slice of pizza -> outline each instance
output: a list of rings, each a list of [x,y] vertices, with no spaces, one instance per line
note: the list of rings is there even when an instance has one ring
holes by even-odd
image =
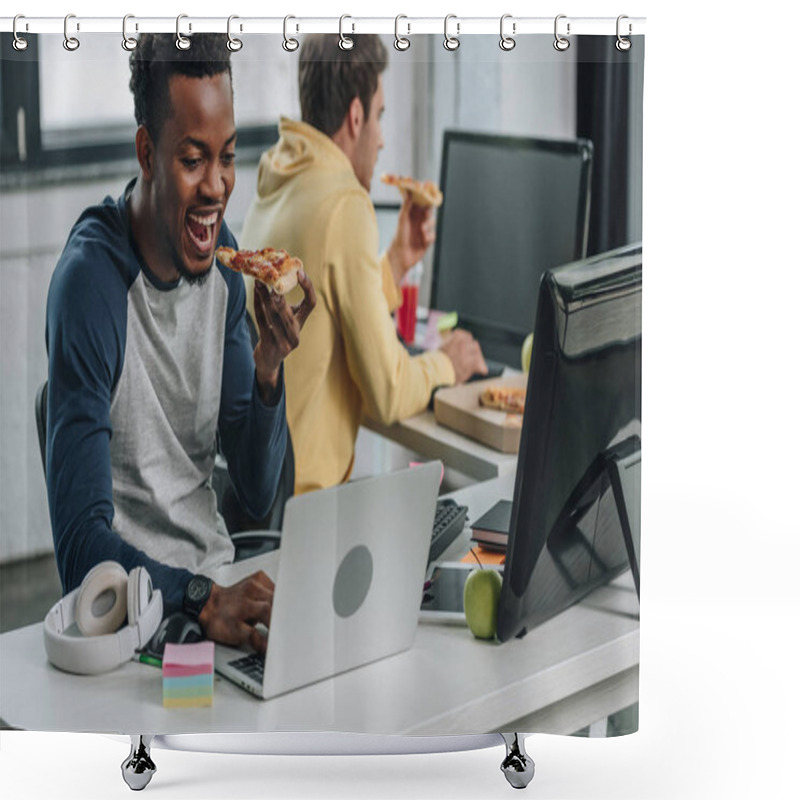
[[[499,385],[492,385],[485,388],[482,392],[479,399],[482,406],[491,408],[495,408],[509,413],[520,414],[524,413],[526,389],[522,387],[511,387]]]
[[[245,250],[237,250],[227,247],[219,247],[216,251],[216,257],[224,266],[251,276],[263,283],[273,292],[283,295],[292,290],[298,283],[298,272],[303,266],[300,259],[290,256],[285,250],[273,248],[265,248],[257,251]]]
[[[383,174],[380,180],[388,185],[395,186],[403,193],[410,192],[413,202],[422,207],[438,207],[442,204],[443,196],[437,185],[432,181],[422,181],[409,177],[392,174]]]

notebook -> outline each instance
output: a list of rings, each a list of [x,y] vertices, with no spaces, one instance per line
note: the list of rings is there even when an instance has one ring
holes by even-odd
[[[501,500],[493,506],[472,525],[472,540],[477,542],[486,548],[504,551],[507,546],[512,510],[513,505],[511,501]]]

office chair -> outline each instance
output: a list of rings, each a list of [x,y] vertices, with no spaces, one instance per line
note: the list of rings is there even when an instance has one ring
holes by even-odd
[[[212,484],[217,494],[217,507],[226,524],[235,548],[235,560],[239,561],[278,548],[285,504],[294,492],[294,460],[291,439],[287,436],[287,448],[275,498],[268,514],[261,520],[253,520],[245,514],[239,502],[229,476],[224,458],[218,453],[212,476]],[[47,380],[39,388],[36,394],[34,408],[40,452],[45,480],[47,476],[46,453],[47,427]]]
[[[236,549],[236,562],[279,548],[285,504],[294,493],[295,474],[293,448],[291,437],[287,429],[287,438],[286,451],[276,492],[272,505],[266,516],[260,519],[253,518],[243,509],[231,481],[224,458],[220,452],[218,454],[211,482],[217,493],[218,507]]]

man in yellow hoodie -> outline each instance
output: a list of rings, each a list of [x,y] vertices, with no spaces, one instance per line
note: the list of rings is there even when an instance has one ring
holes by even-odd
[[[387,61],[386,49],[377,36],[357,36],[353,50],[341,51],[337,35],[306,36],[300,54],[299,79],[302,122],[280,119],[280,141],[262,157],[259,168],[257,195],[247,215],[240,240],[242,248],[257,249],[268,246],[283,248],[301,259],[317,293],[317,307],[305,326],[303,344],[285,360],[287,416],[295,454],[295,488],[298,493],[346,482],[351,472],[358,429],[364,413],[387,425],[424,410],[435,388],[463,381],[487,370],[479,345],[466,331],[454,331],[437,351],[411,357],[398,340],[390,314],[401,303],[400,283],[405,273],[418,262],[434,239],[430,209],[423,209],[404,199],[395,236],[387,252],[379,259],[377,222],[369,191],[378,153],[383,144],[380,121],[384,106],[383,74]],[[248,285],[248,303],[252,313],[252,285]]]

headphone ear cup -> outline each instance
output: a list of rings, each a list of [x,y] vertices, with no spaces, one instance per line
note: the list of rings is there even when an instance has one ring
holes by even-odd
[[[152,581],[145,567],[135,567],[131,572],[128,578],[127,593],[127,612],[129,625],[135,625],[138,621],[142,612],[147,606],[153,594]]]
[[[87,573],[78,592],[75,608],[75,619],[79,630],[83,636],[96,636],[115,632],[123,623],[127,610],[127,596],[128,574],[118,562],[106,561],[98,564]]]

